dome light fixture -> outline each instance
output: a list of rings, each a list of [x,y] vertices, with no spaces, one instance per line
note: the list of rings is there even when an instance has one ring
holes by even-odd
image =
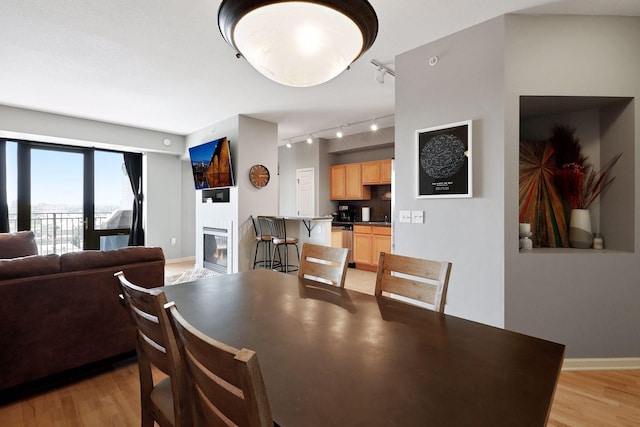
[[[296,1],[270,0],[223,0],[218,11],[218,26],[224,39],[257,70],[271,80],[287,86],[304,87],[319,85],[338,76],[371,47],[377,37],[378,21],[375,11],[367,0],[300,0]]]

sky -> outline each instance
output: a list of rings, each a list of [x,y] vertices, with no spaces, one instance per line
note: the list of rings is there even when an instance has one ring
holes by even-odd
[[[65,152],[49,150],[31,149],[32,170],[31,183],[31,205],[37,205],[42,203],[60,205],[82,206],[83,194],[83,155],[79,153]],[[122,174],[123,155],[118,153],[95,151],[95,202],[96,206],[119,206],[121,202],[124,184],[128,184]],[[8,203],[10,208],[17,199],[17,143],[7,142],[7,179]]]

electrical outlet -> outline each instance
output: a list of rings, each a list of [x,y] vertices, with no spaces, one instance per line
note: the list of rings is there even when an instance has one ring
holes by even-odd
[[[172,245],[176,245],[177,243],[177,239],[176,237],[172,237],[170,240],[170,244]]]
[[[411,214],[411,222],[414,223],[423,223],[424,221],[424,211],[412,211]]]
[[[411,223],[411,211],[400,211],[399,214],[399,222],[402,223]]]

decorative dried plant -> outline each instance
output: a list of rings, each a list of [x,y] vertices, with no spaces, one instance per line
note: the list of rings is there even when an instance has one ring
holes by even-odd
[[[615,177],[610,176],[611,169],[616,164],[622,153],[618,154],[606,164],[596,173],[591,163],[587,162],[588,158],[582,154],[579,139],[574,137],[575,129],[556,124],[552,130],[552,136],[549,140],[554,149],[556,162],[558,169],[556,173],[556,184],[562,195],[572,209],[588,209],[605,189],[614,181]]]
[[[556,175],[558,171],[554,154],[554,150],[551,143],[547,141],[537,141],[533,142],[523,141],[520,145],[520,163],[519,202],[520,222],[531,222],[534,236],[534,242],[543,247],[569,247],[568,230],[562,200],[555,185]]]
[[[597,172],[591,170],[591,171],[587,180],[583,187],[582,199],[584,205],[583,209],[588,209],[603,191],[609,187],[615,179],[615,177],[610,176],[611,169],[613,168],[623,153],[619,153],[608,162]]]

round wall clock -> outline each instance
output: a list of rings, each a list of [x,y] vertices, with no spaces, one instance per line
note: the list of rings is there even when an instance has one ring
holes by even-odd
[[[250,168],[249,175],[250,182],[257,188],[261,188],[265,187],[268,183],[270,178],[270,173],[266,166],[258,164],[254,165]]]

